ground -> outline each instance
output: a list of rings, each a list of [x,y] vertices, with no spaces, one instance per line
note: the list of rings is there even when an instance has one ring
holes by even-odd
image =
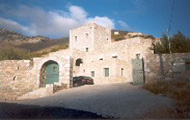
[[[153,118],[155,117],[160,118],[158,114],[154,114],[154,117],[149,114],[153,111],[164,110],[172,109],[172,107],[175,102],[174,100],[169,98],[158,95],[156,95],[142,88],[142,86],[134,86],[129,83],[123,83],[121,84],[98,85],[91,85],[73,88],[74,89],[61,90],[63,91],[58,92],[51,96],[33,100],[14,101],[15,103],[33,106],[39,105],[42,107],[56,107],[69,109],[86,111],[94,113],[98,116],[98,115],[102,115],[105,117],[109,116],[109,118],[147,118]],[[171,117],[169,116],[164,116],[167,117]]]

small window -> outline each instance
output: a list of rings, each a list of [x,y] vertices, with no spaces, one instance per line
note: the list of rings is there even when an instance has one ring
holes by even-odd
[[[88,52],[88,48],[86,48],[86,52]]]
[[[14,76],[13,79],[13,81],[16,80],[16,76]]]
[[[105,77],[109,77],[109,68],[104,68],[104,75]]]
[[[103,60],[103,58],[98,59],[101,60]]]
[[[122,67],[121,70],[121,76],[123,76],[124,69]]]
[[[75,36],[75,40],[77,43],[77,36]]]
[[[95,71],[91,71],[91,76],[94,77],[95,77]]]
[[[85,72],[85,70],[82,71]]]
[[[106,39],[107,40],[109,40],[108,36]]]
[[[117,58],[117,56],[115,55],[113,56],[111,57],[113,58]]]

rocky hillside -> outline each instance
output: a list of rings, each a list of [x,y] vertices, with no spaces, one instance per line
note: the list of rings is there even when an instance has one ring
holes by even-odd
[[[5,41],[14,41],[21,42],[30,43],[34,43],[42,41],[49,40],[49,39],[48,37],[40,36],[40,35],[32,37],[28,37],[18,33],[14,31],[9,30],[4,28],[0,28],[0,42]]]
[[[36,51],[47,48],[52,46],[66,44],[70,41],[69,40],[68,38],[58,39],[51,39],[47,37],[41,36],[40,35],[32,37],[25,36],[14,31],[9,30],[4,28],[0,28],[0,48],[6,47],[9,46],[13,46],[15,47],[24,49],[31,52]]]
[[[135,32],[124,31],[116,30],[112,30],[111,33],[112,41],[119,41],[132,38],[139,37],[143,38],[144,39],[150,39],[155,40],[156,38],[154,36],[146,34]]]
[[[4,28],[0,28],[0,42],[7,41],[22,41],[26,39],[27,39],[27,37],[20,34],[16,32],[12,31],[9,30]]]

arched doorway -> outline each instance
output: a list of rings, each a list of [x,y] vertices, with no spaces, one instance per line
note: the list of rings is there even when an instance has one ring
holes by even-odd
[[[76,66],[81,66],[79,65],[83,63],[83,60],[80,58],[78,58],[75,63]]]
[[[76,58],[74,65],[75,63],[73,75],[76,76],[80,75],[81,74],[81,70],[83,66],[82,67],[83,63],[83,59],[79,58],[77,60]]]
[[[53,84],[54,82],[58,82],[59,80],[59,66],[57,62],[51,60],[43,64],[42,69],[41,67],[40,80],[40,87],[45,87],[47,83],[48,84]]]

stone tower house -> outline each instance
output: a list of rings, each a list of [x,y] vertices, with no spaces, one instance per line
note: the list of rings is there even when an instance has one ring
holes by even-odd
[[[115,83],[132,81],[132,71],[131,60],[136,57],[136,54],[140,54],[142,59],[142,57],[143,57],[150,52],[149,48],[152,42],[151,38],[145,40],[141,37],[127,38],[121,41],[114,41],[111,37],[113,33],[112,33],[111,29],[103,27],[94,23],[91,23],[84,26],[70,30],[70,46],[71,55],[73,59],[73,76],[90,76],[94,78],[95,85],[96,84]],[[139,33],[130,33],[133,34],[141,34]]]
[[[88,25],[79,27],[72,30],[70,30],[70,41],[69,45],[71,50],[76,49],[74,50],[79,50],[85,52],[90,52],[95,51],[102,48],[102,45],[104,45],[111,42],[111,29],[107,28],[105,28],[94,23],[89,23]]]

